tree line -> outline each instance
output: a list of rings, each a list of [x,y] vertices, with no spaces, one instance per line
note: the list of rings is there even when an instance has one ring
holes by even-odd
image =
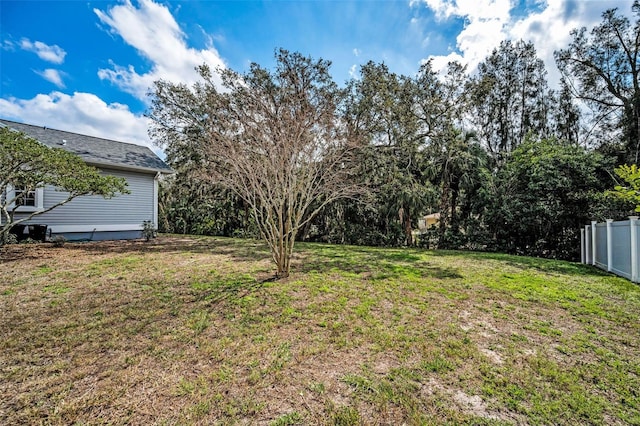
[[[150,136],[163,149],[176,173],[160,187],[159,227],[166,232],[232,236],[262,236],[270,245],[280,277],[288,275],[290,255],[296,240],[389,246],[414,245],[442,248],[486,250],[568,259],[579,257],[579,228],[593,219],[622,218],[632,213],[635,206],[628,197],[609,197],[605,192],[617,185],[615,168],[625,164],[637,164],[640,153],[640,88],[639,83],[640,3],[636,0],[632,7],[634,22],[612,9],[604,12],[598,26],[573,30],[570,45],[554,54],[562,76],[558,89],[549,88],[546,68],[530,41],[504,41],[471,73],[459,63],[449,63],[445,71],[437,72],[430,61],[423,64],[416,76],[393,74],[385,64],[370,62],[361,66],[359,74],[340,88],[330,75],[330,62],[279,49],[273,71],[254,63],[246,73],[199,67],[201,81],[192,86],[160,80],[153,87]],[[419,219],[429,213],[439,213],[438,226],[415,237]],[[221,88],[214,81],[214,72],[222,77]]]

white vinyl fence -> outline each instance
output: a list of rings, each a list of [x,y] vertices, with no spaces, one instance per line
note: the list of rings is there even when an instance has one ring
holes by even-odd
[[[592,222],[581,230],[581,263],[594,265],[600,268],[626,278],[636,283],[640,282],[640,223],[637,216],[630,216],[629,220],[614,222],[610,218],[604,223]]]

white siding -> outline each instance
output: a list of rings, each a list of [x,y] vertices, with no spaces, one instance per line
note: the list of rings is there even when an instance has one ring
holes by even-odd
[[[90,231],[94,228],[108,230],[131,229],[132,225],[140,230],[143,220],[154,220],[154,174],[149,174],[103,169],[103,174],[126,178],[131,194],[121,194],[107,200],[100,196],[86,196],[78,197],[66,204],[58,207],[49,212],[35,216],[29,223],[48,225],[55,232],[70,232]],[[45,209],[65,199],[68,194],[47,186],[44,191],[44,205]],[[16,212],[16,218],[20,217]]]

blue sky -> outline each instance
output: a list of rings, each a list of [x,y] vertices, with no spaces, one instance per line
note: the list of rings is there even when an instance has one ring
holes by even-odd
[[[164,1],[141,0],[121,1],[0,1],[0,118],[152,146],[147,134],[148,120],[143,116],[148,106],[147,90],[159,78],[192,84],[197,78],[193,67],[202,63],[244,71],[252,61],[271,68],[275,49],[279,47],[332,61],[333,78],[340,84],[358,73],[358,66],[370,60],[386,63],[392,71],[409,75],[417,71],[422,61],[432,58],[438,68],[452,58],[464,62],[472,71],[504,38],[533,40],[540,57],[547,63],[551,84],[558,79],[552,52],[567,45],[570,29],[597,24],[604,9],[616,7],[629,16],[631,0],[380,0]]]

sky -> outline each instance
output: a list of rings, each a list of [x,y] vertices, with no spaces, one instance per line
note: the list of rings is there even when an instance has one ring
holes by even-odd
[[[597,26],[605,9],[617,7],[620,14],[631,16],[631,0],[282,0],[260,1],[249,0],[163,1],[144,0],[110,1],[105,0],[21,1],[0,0],[0,118],[148,146],[161,155],[148,136],[149,122],[145,115],[150,103],[148,93],[154,82],[160,79],[191,84],[197,81],[196,66],[203,64],[245,72],[253,61],[268,69],[274,67],[274,50],[281,48],[332,61],[331,73],[338,85],[358,76],[359,66],[371,61],[385,63],[392,72],[413,76],[424,61],[431,59],[439,70],[450,60],[459,60],[472,72],[504,39],[532,41],[539,57],[546,62],[551,87],[560,79],[553,58],[553,52],[568,45],[572,28]]]

